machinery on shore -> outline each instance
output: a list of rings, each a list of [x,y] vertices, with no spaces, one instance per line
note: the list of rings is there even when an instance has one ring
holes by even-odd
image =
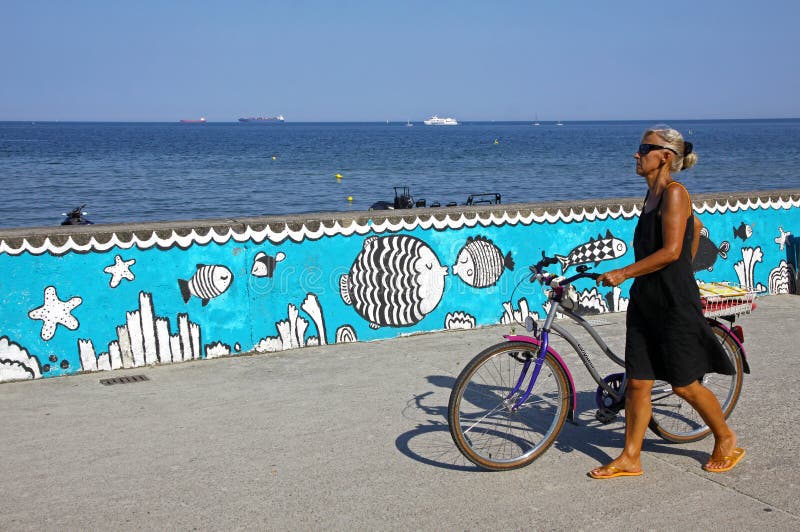
[[[417,208],[430,207],[440,207],[444,206],[448,207],[457,206],[457,202],[453,201],[443,205],[437,201],[427,204],[426,200],[422,198],[415,200],[411,194],[408,186],[395,186],[394,189],[395,196],[393,201],[378,201],[372,204],[369,210],[393,210]],[[469,206],[474,205],[489,205],[501,203],[501,195],[498,193],[481,193],[479,194],[470,194],[463,205]]]

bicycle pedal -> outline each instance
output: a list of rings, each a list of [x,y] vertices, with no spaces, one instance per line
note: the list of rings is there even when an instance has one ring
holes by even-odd
[[[609,408],[599,408],[595,413],[595,418],[603,424],[607,424],[615,420],[619,412]]]

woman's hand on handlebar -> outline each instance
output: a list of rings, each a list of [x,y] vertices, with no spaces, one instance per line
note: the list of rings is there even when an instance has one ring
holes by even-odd
[[[624,268],[612,270],[601,275],[596,279],[596,284],[601,284],[604,286],[618,286],[624,282],[628,278],[625,272],[625,267]]]

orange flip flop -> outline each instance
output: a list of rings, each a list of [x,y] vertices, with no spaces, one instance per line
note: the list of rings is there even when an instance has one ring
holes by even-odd
[[[730,461],[730,465],[726,467],[722,468],[712,468],[708,467],[708,463],[703,466],[703,469],[708,472],[720,473],[729,471],[733,469],[746,454],[745,450],[742,448],[735,448],[730,456],[725,456],[719,459],[713,461]]]
[[[591,471],[588,474],[591,478],[596,479],[609,479],[618,477],[633,476],[641,476],[643,473],[643,471],[628,471],[612,466],[604,466]],[[598,469],[606,469],[611,473],[602,475],[601,475],[594,472]]]

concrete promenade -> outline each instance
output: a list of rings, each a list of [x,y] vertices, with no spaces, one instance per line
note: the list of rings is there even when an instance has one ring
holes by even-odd
[[[748,454],[738,467],[725,475],[701,470],[713,443],[710,439],[687,445],[668,445],[648,432],[643,459],[644,477],[595,481],[585,473],[618,453],[623,437],[621,421],[602,426],[593,419],[595,386],[575,355],[556,343],[573,371],[579,392],[579,425],[566,425],[555,445],[532,465],[509,473],[481,472],[464,461],[453,445],[446,424],[447,401],[455,376],[472,356],[511,330],[508,326],[417,335],[385,341],[301,349],[269,355],[247,356],[0,385],[3,412],[0,425],[0,530],[680,530],[800,530],[800,296],[762,297],[754,314],[741,318],[751,370],[731,422]],[[600,316],[600,331],[614,348],[623,351],[624,313]],[[149,381],[103,386],[99,379],[144,374]],[[595,359],[602,373],[616,371],[609,362]]]

